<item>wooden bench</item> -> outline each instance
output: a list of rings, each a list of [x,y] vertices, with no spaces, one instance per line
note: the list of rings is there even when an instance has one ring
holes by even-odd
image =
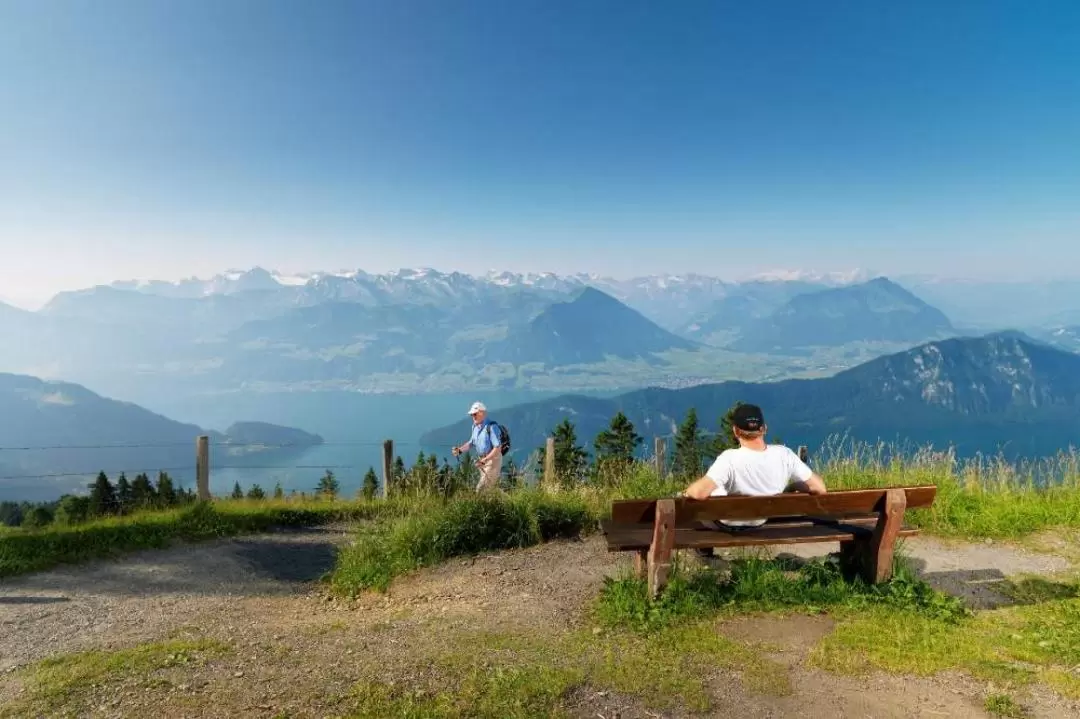
[[[635,551],[635,569],[639,575],[647,574],[650,594],[654,598],[667,582],[674,550],[824,542],[840,542],[842,565],[862,576],[868,583],[880,583],[891,578],[894,547],[898,537],[915,535],[920,530],[903,524],[905,510],[930,507],[936,497],[936,486],[929,485],[880,489],[835,491],[822,495],[799,493],[752,497],[740,496],[695,500],[683,497],[639,500],[618,500],[613,502],[611,519],[601,521],[609,552]],[[768,519],[764,525],[753,528],[717,529],[702,527],[702,521],[759,519]]]

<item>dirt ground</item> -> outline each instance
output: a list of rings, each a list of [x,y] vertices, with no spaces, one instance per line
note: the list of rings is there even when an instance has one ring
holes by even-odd
[[[208,637],[224,642],[232,650],[220,660],[168,669],[164,680],[151,686],[136,678],[94,686],[71,710],[78,716],[127,717],[325,717],[341,715],[350,690],[374,672],[408,683],[420,669],[410,659],[423,644],[441,640],[434,628],[514,634],[550,627],[588,626],[584,608],[625,558],[607,553],[597,537],[454,561],[398,580],[386,595],[368,595],[352,603],[327,598],[317,582],[332,566],[337,548],[351,540],[348,526],[334,526],[210,542],[130,555],[121,559],[59,569],[0,582],[0,705],[19,700],[24,691],[17,669],[47,657],[90,649],[116,649],[173,638]],[[803,667],[806,654],[833,627],[827,617],[754,617],[726,621],[719,630],[730,638],[761,650],[787,670],[792,692],[783,697],[748,693],[737,679],[705,667],[717,717],[982,717],[987,685],[957,674],[924,679],[875,673],[869,679],[837,676]],[[922,537],[907,541],[906,552],[931,582],[980,606],[995,606],[1002,598],[992,590],[997,579],[1016,574],[1048,574],[1070,568],[1063,558],[1006,545],[949,543]],[[679,717],[682,713],[651,710],[635,698],[585,688],[575,693],[571,712],[584,718]],[[1033,717],[1075,717],[1080,708],[1036,688],[1025,701]],[[824,543],[799,549],[802,556],[836,550]]]

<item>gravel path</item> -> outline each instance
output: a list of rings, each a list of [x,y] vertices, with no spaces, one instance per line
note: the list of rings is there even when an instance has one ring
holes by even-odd
[[[627,558],[607,553],[598,537],[451,561],[394,582],[387,595],[367,595],[352,604],[326,600],[314,584],[332,566],[336,550],[352,538],[346,525],[185,545],[0,581],[0,706],[21,695],[20,683],[1,674],[48,656],[92,648],[119,648],[179,635],[212,637],[230,646],[229,657],[207,665],[177,668],[164,675],[172,684],[148,688],[143,677],[91,689],[79,699],[79,716],[318,717],[339,715],[338,699],[374,672],[405,679],[417,671],[416,658],[456,631],[496,632],[505,635],[551,627],[561,629],[586,623],[585,605]],[[789,669],[793,694],[777,697],[748,694],[738,682],[721,676],[713,688],[717,705],[742,716],[936,716],[985,717],[980,703],[988,688],[968,678],[952,675],[925,679],[878,674],[858,680],[807,670],[801,666],[805,654],[832,626],[826,618],[764,616],[735,621],[722,631],[740,641],[766,640],[778,653],[772,658]],[[930,580],[988,604],[986,577],[1067,570],[1065,559],[999,544],[961,544],[921,537],[907,542],[907,552]],[[646,710],[639,700],[582,689],[573,716],[633,717],[682,716]],[[1033,697],[1034,717],[1068,717],[1077,709],[1038,689]],[[835,550],[831,544],[796,547],[796,554],[809,556]]]
[[[339,525],[177,546],[169,549],[134,553],[114,561],[104,560],[0,581],[0,673],[53,654],[104,646],[121,646],[157,638],[173,629],[206,621],[207,617],[227,620],[236,614],[244,598],[296,597],[310,592],[311,585],[333,566],[337,547],[352,538],[347,526]]]

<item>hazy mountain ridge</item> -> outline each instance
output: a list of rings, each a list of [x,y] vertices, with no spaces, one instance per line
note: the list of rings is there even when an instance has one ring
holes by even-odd
[[[624,411],[644,435],[670,435],[690,407],[695,407],[704,426],[714,430],[721,414],[737,400],[761,403],[773,433],[792,443],[818,445],[831,435],[844,434],[867,441],[902,439],[941,445],[955,444],[962,453],[1002,451],[1029,455],[1053,453],[1075,441],[1075,430],[1080,422],[1080,356],[1030,341],[1013,333],[1000,333],[984,337],[947,339],[870,361],[827,378],[766,383],[725,382],[676,390],[644,389],[604,400],[571,395],[505,409],[494,418],[510,427],[518,447],[535,448],[559,421],[568,417],[577,424],[578,436],[587,445],[617,411]],[[462,432],[461,425],[433,429],[421,439],[427,446],[441,447]]]
[[[746,352],[785,352],[807,346],[837,346],[859,341],[916,342],[939,338],[953,332],[952,324],[942,312],[926,303],[904,288],[883,276],[864,283],[797,294],[762,320],[745,326],[739,339],[731,347]]]
[[[307,447],[322,444],[322,437],[292,428],[256,422],[237,422],[223,433],[172,420],[134,404],[103,397],[78,384],[43,380],[25,375],[0,374],[0,448],[0,477],[19,477],[0,482],[0,496],[57,495],[73,483],[80,487],[83,479],[57,477],[55,482],[32,475],[77,473],[93,474],[100,471],[154,472],[175,467],[194,468],[195,437],[207,434],[213,446],[212,455],[249,454],[259,448],[237,446],[253,444]]]

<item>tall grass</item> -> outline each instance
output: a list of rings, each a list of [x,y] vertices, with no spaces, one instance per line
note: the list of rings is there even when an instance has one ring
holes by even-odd
[[[365,589],[385,589],[394,577],[421,567],[433,565],[450,558],[484,551],[527,547],[559,537],[574,537],[595,527],[595,516],[583,498],[574,493],[551,495],[535,490],[524,490],[507,496],[486,494],[463,497],[429,506],[427,510],[402,517],[378,527],[361,531],[355,544],[342,552],[331,578],[331,586],[340,594],[351,595]]]
[[[40,570],[66,563],[76,563],[137,550],[163,548],[175,541],[196,541],[268,530],[275,527],[314,526],[344,519],[357,520],[408,512],[398,503],[308,501],[227,501],[214,503],[202,503],[165,511],[148,511],[127,516],[97,520],[80,525],[64,526],[52,525],[39,530],[15,530],[0,534],[0,578]]]
[[[925,510],[914,510],[908,513],[909,522],[934,534],[965,538],[1014,538],[1052,527],[1080,527],[1080,453],[1071,448],[1051,457],[1013,462],[999,456],[981,456],[959,460],[953,451],[934,451],[926,447],[910,449],[884,443],[874,445],[837,439],[826,443],[812,464],[831,489],[848,489],[925,484],[932,484],[939,488],[933,506]]]
[[[224,500],[172,510],[142,513],[67,527],[52,526],[39,530],[0,530],[0,577],[142,549],[163,547],[176,540],[192,541],[266,530],[276,526],[311,526],[337,520],[379,520],[361,531],[358,544],[341,557],[338,588],[349,593],[363,587],[383,587],[393,576],[464,553],[518,546],[592,530],[608,514],[613,499],[676,496],[691,479],[659,478],[651,462],[642,461],[593,482],[541,492],[532,481],[502,498],[478,498],[469,491],[451,498],[414,493],[385,500],[330,501],[326,500]],[[831,490],[933,483],[939,490],[932,508],[908,512],[908,521],[932,534],[971,539],[1020,537],[1046,528],[1080,528],[1080,454],[1071,449],[1042,460],[1013,463],[996,456],[957,460],[955,453],[831,440],[810,461]]]

